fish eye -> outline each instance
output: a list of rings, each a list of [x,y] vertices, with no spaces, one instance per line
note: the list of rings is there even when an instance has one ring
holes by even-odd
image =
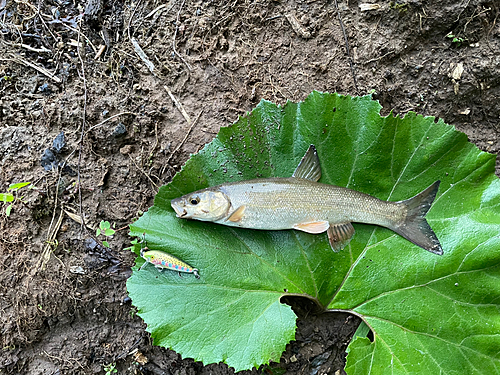
[[[193,205],[197,205],[200,201],[200,200],[199,196],[194,196],[190,198],[190,203]]]

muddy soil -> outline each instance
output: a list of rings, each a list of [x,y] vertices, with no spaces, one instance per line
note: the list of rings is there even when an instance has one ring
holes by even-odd
[[[313,90],[359,95],[370,93],[384,105],[383,114],[415,112],[439,117],[466,133],[480,149],[497,154],[500,147],[500,7],[498,1],[468,0],[410,0],[397,2],[366,0],[373,8],[365,11],[359,1],[216,1],[171,0],[167,1],[74,0],[20,1],[0,0],[0,192],[6,192],[10,183],[32,182],[20,191],[7,217],[5,203],[0,218],[0,280],[1,374],[105,374],[105,366],[115,364],[119,374],[226,374],[235,372],[223,364],[202,365],[163,348],[155,347],[127,297],[125,284],[135,257],[128,249],[127,226],[151,205],[159,186],[168,182],[190,155],[214,138],[220,127],[229,125],[264,98],[279,104],[302,100]],[[348,314],[315,314],[295,302],[297,311],[301,310],[296,340],[289,344],[280,362],[250,372],[254,373],[343,374],[346,347],[360,320]],[[100,221],[109,221],[117,230],[108,249],[102,246],[104,236],[94,237]],[[199,117],[193,129],[172,99],[181,104],[191,121]]]

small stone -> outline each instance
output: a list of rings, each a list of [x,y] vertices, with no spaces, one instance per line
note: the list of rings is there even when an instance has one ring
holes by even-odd
[[[121,135],[126,134],[127,130],[125,125],[124,124],[120,122],[116,127],[114,130],[112,135],[116,137]]]
[[[70,266],[70,272],[76,274],[85,274],[83,267],[79,266]]]
[[[464,71],[464,65],[461,61],[460,63],[451,63],[450,66],[450,72],[449,74],[450,78],[454,79],[455,80],[460,80]]]
[[[148,361],[147,357],[146,357],[140,352],[136,352],[134,355],[134,360],[141,365],[145,365]]]
[[[132,151],[132,145],[126,145],[120,149],[120,153],[124,155],[130,154]]]

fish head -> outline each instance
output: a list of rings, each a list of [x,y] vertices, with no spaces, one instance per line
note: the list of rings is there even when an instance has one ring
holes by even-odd
[[[141,253],[140,254],[143,259],[147,262],[153,263],[153,262],[155,258],[155,253],[146,248],[145,249],[141,249]]]
[[[171,205],[179,218],[194,219],[204,221],[216,221],[227,216],[228,213],[231,206],[230,200],[226,194],[218,190],[205,189],[176,198],[171,201]]]

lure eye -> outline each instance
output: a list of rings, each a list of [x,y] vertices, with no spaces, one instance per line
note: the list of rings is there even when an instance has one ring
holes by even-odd
[[[190,201],[191,205],[197,205],[200,201],[200,200],[199,196],[195,196],[191,197]]]

